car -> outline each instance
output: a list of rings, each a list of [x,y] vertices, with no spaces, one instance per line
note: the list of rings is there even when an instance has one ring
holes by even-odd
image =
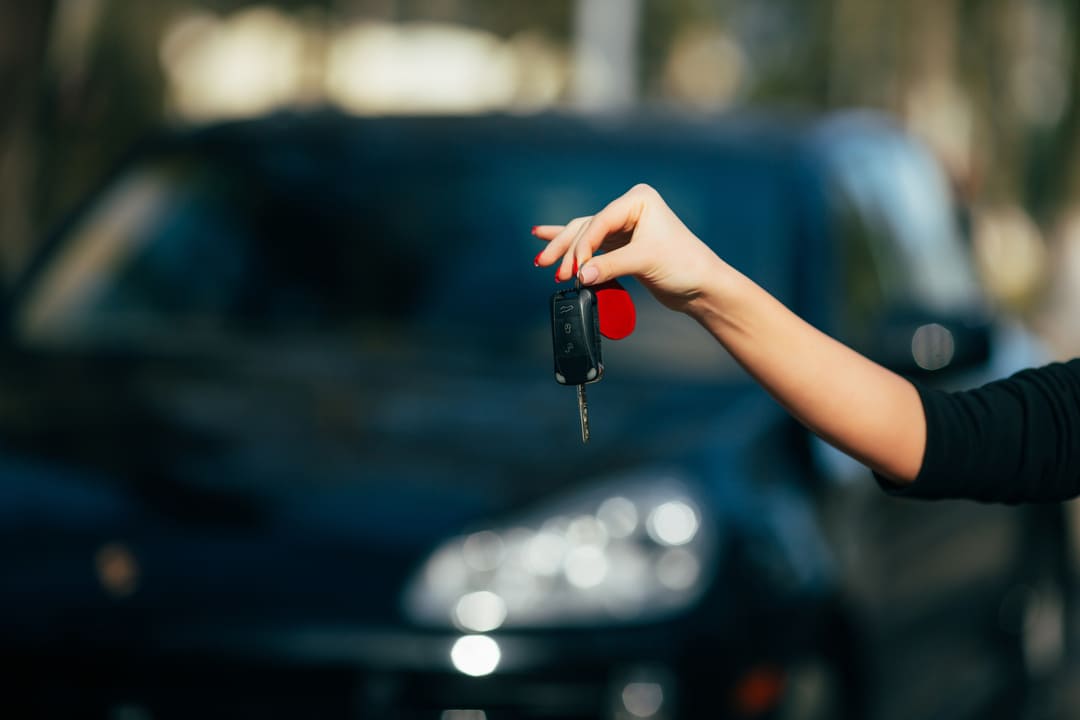
[[[44,715],[431,718],[774,718],[1015,717],[1029,689],[1061,656],[1053,631],[1065,615],[1064,521],[1055,509],[898,501],[791,420],[699,326],[653,302],[630,280],[639,326],[630,338],[604,344],[605,379],[589,386],[592,439],[581,444],[574,392],[553,381],[549,297],[560,286],[529,262],[537,249],[528,227],[592,213],[638,181],[649,182],[702,239],[810,322],[921,382],[957,388],[1017,367],[1035,346],[987,312],[940,171],[923,148],[883,117],[859,113],[800,119],[754,113],[724,117],[600,116],[355,117],[316,110],[165,132],[140,146],[43,244],[4,300],[0,419],[3,663],[17,690],[10,702]]]

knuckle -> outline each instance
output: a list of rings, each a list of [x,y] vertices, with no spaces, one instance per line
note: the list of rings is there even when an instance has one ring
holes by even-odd
[[[630,192],[636,195],[649,196],[653,196],[657,194],[657,191],[649,184],[641,182],[636,184],[632,187]]]
[[[582,223],[578,226],[574,238],[575,245],[579,244],[581,240],[588,232],[593,222],[593,217],[582,218]]]

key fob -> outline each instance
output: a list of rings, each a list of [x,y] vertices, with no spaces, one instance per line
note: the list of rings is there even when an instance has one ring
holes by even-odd
[[[587,287],[557,291],[551,297],[551,317],[553,341],[554,373],[557,382],[566,385],[582,385],[600,380],[603,374],[598,311],[595,293]]]
[[[634,331],[636,323],[636,310],[629,292],[615,279],[589,288],[595,293],[599,324],[600,334],[605,338],[612,340],[620,340],[629,336]]]

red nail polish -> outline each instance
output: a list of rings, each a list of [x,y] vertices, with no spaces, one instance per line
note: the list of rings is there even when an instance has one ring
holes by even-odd
[[[554,277],[555,279],[556,284],[557,283],[561,282],[559,275],[560,277],[561,266],[555,273]]]
[[[539,226],[534,225],[531,229],[531,234],[536,235],[537,231],[537,230]]]
[[[578,262],[576,258],[576,256],[573,261],[572,270],[572,277],[576,277],[578,273]]]
[[[534,267],[539,267],[539,259],[543,252],[544,251],[539,252],[534,259]]]

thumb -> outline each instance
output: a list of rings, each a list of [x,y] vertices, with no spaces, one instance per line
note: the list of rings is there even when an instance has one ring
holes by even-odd
[[[622,276],[634,274],[633,258],[630,252],[630,245],[590,258],[581,268],[578,276],[582,285],[586,286],[599,284]]]

